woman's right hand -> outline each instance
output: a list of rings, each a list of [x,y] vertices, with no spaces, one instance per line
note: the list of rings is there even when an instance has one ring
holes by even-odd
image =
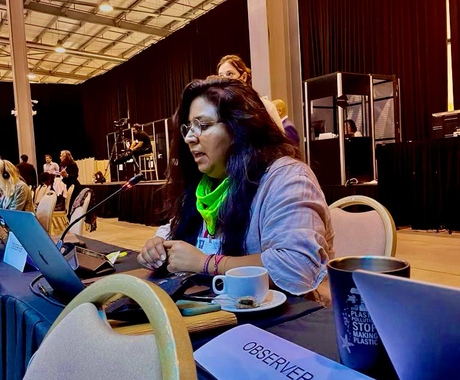
[[[154,238],[147,240],[144,246],[138,256],[137,259],[140,264],[147,267],[151,269],[161,267],[164,263],[167,258],[167,254],[165,249],[163,245],[164,239],[156,235]]]

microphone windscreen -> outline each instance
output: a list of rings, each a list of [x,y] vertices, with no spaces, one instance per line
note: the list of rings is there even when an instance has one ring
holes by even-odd
[[[137,184],[144,179],[144,177],[142,173],[140,173],[131,178],[128,182],[130,186],[133,186]]]

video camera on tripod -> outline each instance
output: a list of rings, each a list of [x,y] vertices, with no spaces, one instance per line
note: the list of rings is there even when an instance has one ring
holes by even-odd
[[[125,138],[124,134],[126,129],[128,129],[128,118],[122,118],[117,121],[114,121],[114,127],[116,131],[116,135],[117,137],[114,145],[113,146],[110,158],[110,162],[112,162],[116,164],[120,164],[125,162],[130,159],[132,153],[129,149],[129,140]]]
[[[114,126],[116,130],[120,130],[124,129],[125,125],[126,127],[128,123],[128,118],[122,118],[117,121],[114,121]]]

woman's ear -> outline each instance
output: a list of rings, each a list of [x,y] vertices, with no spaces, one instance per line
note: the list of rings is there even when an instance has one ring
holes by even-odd
[[[247,83],[247,72],[245,72],[242,74],[241,75],[239,79],[244,82]]]

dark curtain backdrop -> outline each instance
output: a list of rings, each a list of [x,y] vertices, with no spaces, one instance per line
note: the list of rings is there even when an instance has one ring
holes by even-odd
[[[454,101],[455,109],[460,109],[460,0],[450,0],[449,5],[450,14],[451,36],[452,65],[453,69],[453,83]]]
[[[338,71],[361,73],[395,74],[401,79],[401,110],[403,133],[403,140],[429,139],[430,135],[431,113],[445,111],[447,106],[446,13],[445,0],[299,0],[303,79],[315,77]]]
[[[59,163],[59,154],[62,149],[70,150],[74,157],[79,158],[88,157],[90,152],[87,145],[83,117],[83,112],[80,91],[80,86],[74,86],[62,84],[31,84],[31,98],[39,101],[33,108],[38,113],[33,117],[38,169],[41,173],[45,154],[51,154],[54,161]],[[4,158],[9,160],[15,164],[19,162],[19,155],[18,148],[16,122],[15,117],[10,113],[14,106],[14,95],[12,83],[1,82],[0,87],[0,155]]]
[[[14,108],[14,95],[12,83],[0,82],[0,156],[5,159],[9,160],[14,163],[17,163],[19,159],[19,154],[18,150],[16,122],[15,117],[10,113]]]
[[[93,78],[81,85],[86,135],[92,154],[98,159],[107,159],[106,134],[114,131],[113,121],[128,116],[128,106],[131,123],[144,123],[172,116],[179,101],[181,93],[186,84],[195,78],[202,78],[215,73],[216,67],[221,57],[227,54],[239,54],[249,66],[250,56],[247,5],[246,0],[227,0],[227,1],[131,59],[100,77]]]
[[[460,230],[460,205],[458,198],[460,191],[460,139],[456,138],[395,144],[389,144],[378,147],[377,157],[379,177],[378,186],[378,200],[387,207],[394,219],[397,226],[406,226],[411,225],[413,229],[439,229],[444,228],[456,231]]]
[[[59,163],[59,155],[61,150],[69,150],[76,159],[86,158],[90,156],[84,126],[82,103],[79,86],[74,86],[62,84],[35,84],[31,86],[32,99],[40,101],[34,108],[38,112],[34,117],[34,124],[38,170],[41,173],[45,161],[44,154],[51,154],[54,162]]]

